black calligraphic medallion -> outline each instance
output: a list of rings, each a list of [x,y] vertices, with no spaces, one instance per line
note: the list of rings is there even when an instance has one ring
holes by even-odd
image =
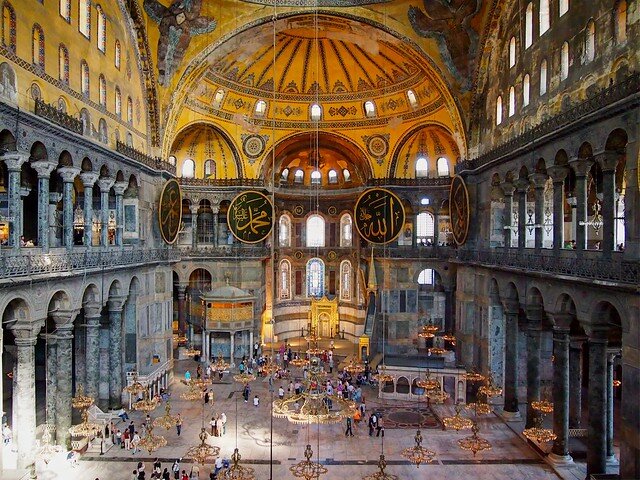
[[[256,191],[248,191],[240,194],[234,198],[229,207],[227,214],[228,226],[235,237],[240,241],[244,243],[256,243],[262,241],[270,234],[272,227],[273,207],[269,199],[263,193]]]
[[[394,240],[401,232],[405,222],[405,212],[401,200],[393,193],[385,189],[379,188],[374,188],[366,191],[358,198],[354,210],[355,224],[361,236],[369,242],[376,244],[385,244]]]
[[[182,196],[179,184],[175,179],[170,179],[165,184],[161,192],[158,209],[158,216],[160,233],[164,241],[169,244],[173,244],[177,240],[182,218]]]
[[[451,184],[449,198],[451,227],[453,238],[457,245],[461,245],[465,243],[469,229],[470,212],[469,203],[469,194],[465,183],[462,177],[457,175],[453,177]]]

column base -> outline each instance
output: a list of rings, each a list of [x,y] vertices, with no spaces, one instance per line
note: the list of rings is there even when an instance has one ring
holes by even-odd
[[[614,455],[610,455],[612,456],[607,456],[606,461],[606,465],[609,466],[615,466],[615,467],[619,466],[619,459]]]
[[[573,458],[569,455],[558,455],[552,452],[547,455],[548,461],[555,466],[566,466],[574,464]]]
[[[510,422],[517,422],[522,421],[522,417],[519,411],[513,412],[502,410],[500,414],[504,419],[505,421]]]

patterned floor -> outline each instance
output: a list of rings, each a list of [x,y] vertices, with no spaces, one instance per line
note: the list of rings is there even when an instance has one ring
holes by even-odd
[[[375,410],[381,414],[384,421],[385,428],[390,428],[403,429],[403,428],[440,429],[444,428],[441,421],[430,406],[409,403],[405,404],[398,403],[388,406],[378,406]]]

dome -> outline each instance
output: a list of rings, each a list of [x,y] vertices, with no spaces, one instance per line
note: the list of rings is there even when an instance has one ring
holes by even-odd
[[[413,178],[420,177],[440,177],[453,175],[454,167],[460,157],[458,146],[453,136],[445,128],[435,125],[429,125],[418,129],[409,135],[401,145],[393,159],[390,171],[392,176]],[[420,158],[424,159],[421,166],[418,162]]]

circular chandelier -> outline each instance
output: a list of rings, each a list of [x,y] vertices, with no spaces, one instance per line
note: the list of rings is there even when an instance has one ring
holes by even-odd
[[[171,415],[171,406],[168,400],[165,406],[165,415],[158,417],[153,420],[153,425],[159,427],[165,428],[167,430],[175,426],[178,420],[178,416]]]
[[[146,387],[139,381],[138,372],[134,370],[133,375],[133,379],[131,385],[124,386],[124,391],[132,395],[137,395],[145,391]]]
[[[488,415],[493,411],[491,406],[485,402],[473,402],[467,404],[465,408],[469,410],[473,410],[476,415]]]
[[[472,427],[472,435],[459,440],[458,439],[458,443],[461,448],[472,452],[474,456],[479,452],[484,450],[488,450],[492,448],[490,442],[483,438],[478,435],[479,429],[475,422]]]
[[[244,385],[246,385],[251,382],[255,380],[256,380],[256,378],[253,374],[245,373],[240,373],[242,374],[237,374],[233,376],[234,380],[235,381]]]
[[[450,397],[450,394],[446,392],[438,390],[429,390],[426,394],[427,398],[431,401],[437,404],[441,404],[442,403]]]
[[[53,457],[57,454],[63,451],[62,447],[51,443],[52,439],[51,431],[54,427],[46,422],[43,426],[43,432],[41,440],[42,444],[40,449],[38,453],[39,458],[43,460],[46,465],[53,459]]]
[[[158,400],[149,398],[149,393],[145,390],[142,400],[136,402],[132,405],[134,410],[139,411],[150,412],[156,409],[158,405]]]
[[[454,416],[446,417],[442,419],[443,423],[446,428],[451,429],[458,431],[465,429],[469,429],[473,427],[473,422],[471,419],[461,416],[460,413],[462,409],[460,405],[456,405],[455,409],[456,413]]]
[[[209,458],[216,457],[219,455],[220,451],[219,447],[206,444],[206,440],[208,436],[205,428],[202,426],[199,436],[201,443],[188,449],[185,456],[194,460],[194,462],[204,465]]]
[[[163,436],[153,434],[153,424],[150,424],[148,428],[147,435],[139,441],[139,446],[150,454],[158,449],[167,445],[167,441]]]
[[[88,410],[84,409],[82,412],[82,422],[69,428],[69,433],[73,436],[92,436],[103,427],[96,423],[92,423],[88,421]]]
[[[304,453],[305,459],[292,466],[289,468],[295,478],[303,478],[306,480],[310,480],[319,478],[319,476],[327,473],[328,469],[319,463],[312,461],[313,452],[310,444],[307,444]]]
[[[182,345],[186,344],[188,340],[185,334],[184,333],[179,331],[178,333],[173,336],[174,343],[178,345]]]
[[[183,353],[187,356],[192,357],[200,355],[201,351],[198,349],[194,348],[190,346],[187,346]]]
[[[323,350],[319,348],[315,347],[314,348],[310,348],[306,350],[307,355],[312,356],[312,357],[315,356],[322,354]]]
[[[185,400],[192,401],[199,400],[204,396],[203,392],[192,384],[190,384],[188,390],[185,392],[181,393],[180,397]]]
[[[616,387],[620,387],[622,384],[621,380],[615,379],[613,381],[613,386]]]
[[[431,372],[427,369],[425,378],[423,379],[416,380],[416,385],[428,391],[436,390],[440,390],[441,386],[440,382],[436,379],[431,377]]]
[[[379,470],[373,474],[363,477],[363,480],[398,480],[398,477],[395,475],[389,474],[385,472],[387,465],[384,454],[381,454],[379,460],[377,464]]]
[[[417,430],[415,437],[414,436],[415,446],[404,449],[401,453],[401,455],[419,468],[420,464],[425,463],[431,463],[434,459],[436,453],[426,448],[421,445],[423,438],[420,430]]]
[[[440,355],[444,355],[449,351],[444,348],[440,347],[432,347],[428,349],[428,351],[431,355],[435,355],[439,356]]]
[[[539,443],[546,443],[555,440],[558,436],[550,429],[542,427],[542,418],[538,416],[535,420],[535,426],[530,428],[524,429],[523,433],[529,440],[538,442]]]
[[[238,448],[235,448],[233,453],[231,457],[232,464],[229,469],[223,472],[221,476],[225,480],[255,480],[254,469],[249,467],[245,467],[239,464],[241,457],[239,453]]]
[[[372,376],[373,380],[378,382],[381,385],[388,382],[393,382],[393,381],[395,377],[387,372],[387,368],[384,364],[378,367],[378,373]]]
[[[281,369],[279,365],[272,360],[272,357],[269,357],[266,363],[262,366],[262,370],[266,377],[267,376],[268,376],[278,372]]]
[[[226,371],[230,368],[230,364],[225,361],[223,357],[220,354],[216,359],[211,365],[211,370],[214,372],[222,372]]]
[[[79,384],[77,390],[76,395],[72,399],[72,407],[81,410],[89,408],[94,402],[94,398],[90,396],[84,395],[84,388],[82,384]]]
[[[209,382],[202,378],[196,378],[198,379],[182,380],[184,384],[196,389],[202,390],[208,387],[209,386]]]
[[[308,359],[301,357],[297,354],[296,355],[289,363],[294,366],[299,368],[303,367],[309,363]]]
[[[502,395],[502,388],[498,387],[499,386],[494,385],[493,380],[491,376],[489,376],[486,381],[486,384],[479,387],[478,392],[479,394],[484,395],[488,398],[498,397]]]
[[[531,407],[535,410],[540,412],[544,414],[549,414],[553,412],[554,408],[554,406],[552,402],[545,400],[541,400],[539,401],[534,401],[531,403]]]
[[[350,364],[343,369],[352,375],[356,375],[365,371],[365,368],[363,364],[354,360],[352,360],[348,363]]]
[[[463,377],[467,382],[477,382],[484,381],[486,377],[479,373],[472,371],[464,374]]]
[[[452,342],[453,344],[456,340],[456,336],[450,333],[446,333],[440,336],[445,341]]]
[[[436,333],[439,329],[440,328],[434,325],[433,325],[431,321],[430,320],[429,324],[423,326],[419,332],[418,333],[418,337],[425,338],[425,339],[430,338],[434,338]]]

